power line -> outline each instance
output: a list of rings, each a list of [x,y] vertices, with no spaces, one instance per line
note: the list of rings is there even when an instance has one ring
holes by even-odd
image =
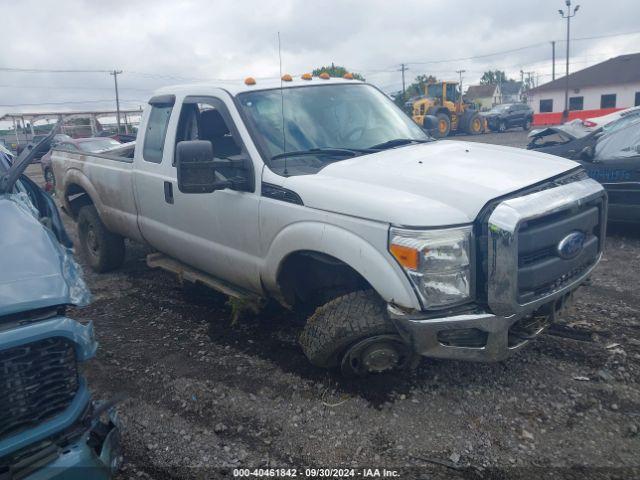
[[[25,68],[20,68],[0,67],[0,71],[8,72],[29,73],[110,73],[110,71],[108,70],[68,69],[47,69]]]
[[[70,105],[90,103],[109,103],[113,102],[113,99],[104,99],[100,100],[90,100],[76,101],[54,102],[23,103],[17,104],[0,104],[0,107],[15,107],[30,106],[51,105],[55,106],[60,105]],[[124,99],[121,102],[142,103],[146,102],[146,100]]]

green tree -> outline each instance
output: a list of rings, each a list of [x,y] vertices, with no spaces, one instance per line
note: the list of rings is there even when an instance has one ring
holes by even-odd
[[[311,72],[314,76],[318,76],[322,73],[328,73],[332,77],[337,77],[341,78],[347,73],[351,73],[355,79],[363,81],[366,79],[360,74],[358,73],[351,72],[344,67],[336,65],[332,62],[331,66],[323,66],[315,69]]]
[[[508,81],[505,72],[500,70],[490,70],[484,72],[480,80],[480,84],[487,85],[496,85]]]

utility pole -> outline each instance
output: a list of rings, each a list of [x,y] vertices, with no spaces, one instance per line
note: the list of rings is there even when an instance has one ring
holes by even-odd
[[[570,44],[570,19],[575,16],[580,6],[581,5],[576,5],[572,14],[571,9],[571,0],[565,0],[565,4],[567,8],[566,14],[562,9],[558,10],[558,11],[562,18],[567,18],[567,27],[566,50],[566,62],[565,85],[565,104],[563,113],[563,117],[565,120],[568,118],[569,108],[569,102],[568,98],[569,92],[569,66]]]
[[[403,62],[399,71],[401,71],[402,75],[402,86],[403,100],[406,100],[406,95],[405,76],[405,71],[409,69]]]
[[[462,88],[463,84],[462,83],[462,74],[466,72],[466,70],[458,70],[455,72],[459,74],[459,82],[460,88],[459,86],[460,92],[459,103],[462,104],[462,96],[463,92]]]
[[[119,135],[120,131],[120,114],[119,95],[118,88],[117,75],[123,73],[122,70],[116,70],[114,69],[109,75],[113,75],[114,79],[115,91],[116,100],[117,124],[117,132]]]
[[[552,81],[555,80],[555,41],[551,41],[552,49]]]

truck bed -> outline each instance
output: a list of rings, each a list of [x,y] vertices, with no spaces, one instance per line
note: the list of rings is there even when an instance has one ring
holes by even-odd
[[[133,183],[133,159],[110,152],[100,153],[84,153],[65,150],[54,150],[52,154],[52,167],[56,180],[56,192],[65,210],[73,216],[77,215],[77,207],[81,202],[74,204],[78,197],[88,194],[97,209],[104,224],[110,231],[135,240],[143,241],[137,222],[137,211]]]

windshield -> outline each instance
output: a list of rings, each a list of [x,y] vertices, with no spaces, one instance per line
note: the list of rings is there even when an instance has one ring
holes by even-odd
[[[425,141],[430,138],[387,97],[375,88],[362,84],[334,84],[282,89],[277,89],[243,93],[238,96],[241,109],[248,119],[249,127],[254,131],[257,142],[266,161],[276,173],[282,174],[286,163],[288,175],[314,173],[331,162],[348,159],[352,156],[336,153],[332,155],[326,153],[301,157],[273,158],[285,152],[304,151],[315,149],[341,149],[364,150],[398,139]],[[283,140],[283,116],[286,127]],[[357,154],[372,153],[362,151]],[[282,108],[284,103],[284,116]]]
[[[108,138],[102,138],[89,141],[81,142],[78,143],[78,147],[83,151],[88,152],[96,152],[108,149],[113,148],[121,144],[116,140]]]
[[[498,105],[493,107],[490,111],[498,113],[506,111],[510,108],[511,105],[509,104],[501,104],[503,105]]]

